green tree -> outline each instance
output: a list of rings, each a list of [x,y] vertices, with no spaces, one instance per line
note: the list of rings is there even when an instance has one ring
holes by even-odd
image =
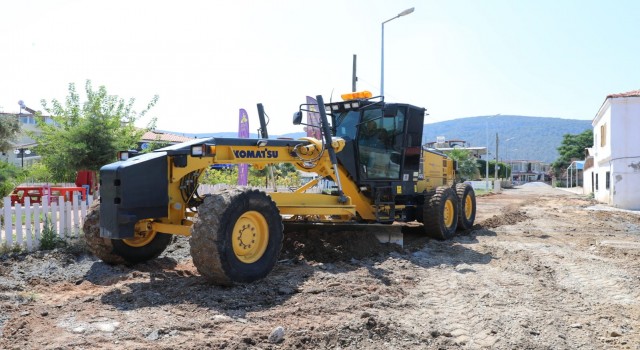
[[[300,179],[297,171],[294,165],[289,163],[273,164],[273,173],[275,177],[277,186],[281,186],[294,187],[299,185]],[[250,186],[263,186],[267,187],[272,186],[270,182],[268,184],[267,177],[269,173],[269,168],[267,167],[260,170],[254,167],[250,167],[249,172],[248,181]]]
[[[268,166],[261,169],[255,168],[257,167],[250,166],[248,176],[248,186],[262,186],[269,187],[268,176],[269,170]]]
[[[38,143],[37,152],[42,156],[42,160],[51,171],[55,181],[72,181],[77,170],[90,170],[97,171],[102,166],[111,162],[115,161],[117,151],[134,148],[144,133],[155,126],[155,119],[151,120],[146,128],[137,128],[134,124],[142,118],[156,103],[158,99],[157,95],[153,97],[144,110],[139,113],[133,110],[135,99],[126,100],[115,95],[109,95],[106,88],[102,86],[95,90],[92,88],[91,81],[87,80],[85,86],[86,98],[83,102],[73,83],[69,83],[68,94],[64,103],[54,99],[48,104],[46,100],[41,101],[43,108],[52,118],[55,123],[45,123],[37,118],[42,134],[33,136]]]
[[[51,171],[44,163],[40,162],[36,162],[27,168],[24,169],[26,170],[25,177],[25,182],[32,182],[32,183],[36,182],[45,183],[54,182]]]
[[[16,140],[17,136],[20,131],[20,124],[17,117],[13,115],[0,115],[0,152],[6,152],[11,150],[14,146],[11,142]]]
[[[200,180],[201,183],[214,185],[217,184],[227,184],[231,185],[233,184],[237,184],[238,172],[238,168],[234,166],[228,169],[209,169],[205,171]]]
[[[451,158],[457,162],[457,175],[461,181],[472,180],[480,177],[477,164],[477,160],[472,154],[469,150],[463,149],[454,149],[448,152],[448,154]]]
[[[489,178],[495,178],[495,171],[496,163],[499,168],[498,173],[498,178],[505,178],[509,177],[510,173],[510,166],[502,162],[497,162],[494,160],[489,160],[488,173]],[[486,174],[486,161],[482,159],[477,161],[477,168],[480,178],[484,178]]]
[[[204,184],[217,184],[221,183],[226,184],[233,185],[237,184],[238,178],[238,167],[234,166],[228,169],[207,169],[200,179],[200,182]],[[273,166],[273,172],[278,186],[299,186],[300,182],[300,178],[294,165],[289,163],[281,163]],[[249,167],[248,185],[258,187],[263,186],[267,187],[271,186],[267,182],[268,167],[259,170],[255,167]]]
[[[579,134],[567,134],[563,135],[563,139],[560,146],[557,149],[559,153],[559,158],[552,164],[552,168],[557,177],[570,165],[572,161],[577,159],[580,160],[585,158],[585,149],[593,146],[593,132],[591,128]]]
[[[0,199],[8,195],[19,183],[23,176],[24,172],[21,168],[16,167],[6,162],[2,161],[0,164]]]

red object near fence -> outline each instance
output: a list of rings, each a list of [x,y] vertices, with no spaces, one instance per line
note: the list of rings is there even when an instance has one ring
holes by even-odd
[[[89,190],[89,194],[93,194],[96,189],[94,186],[96,185],[95,181],[96,177],[95,172],[90,170],[81,170],[77,172],[77,173],[75,181],[76,186],[80,187],[87,186],[88,186]]]
[[[49,196],[49,205],[53,202],[57,202],[59,196],[63,196],[67,202],[72,200],[73,192],[79,192],[81,195],[81,200],[86,201],[87,198],[86,187],[53,187],[44,185],[46,186],[19,186],[14,189],[10,195],[12,207],[17,203],[24,205],[25,198],[29,196],[31,204],[42,204],[42,196]]]

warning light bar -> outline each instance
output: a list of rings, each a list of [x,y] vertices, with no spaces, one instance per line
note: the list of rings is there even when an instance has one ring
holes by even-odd
[[[346,93],[347,94],[342,94],[341,96],[344,101],[358,99],[367,99],[372,97],[372,93],[369,91],[365,91]]]

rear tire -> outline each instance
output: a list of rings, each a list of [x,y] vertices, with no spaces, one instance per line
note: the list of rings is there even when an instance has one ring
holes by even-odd
[[[456,185],[456,190],[459,203],[458,228],[464,230],[471,229],[474,223],[476,214],[476,202],[475,193],[472,187],[468,184],[461,183]]]
[[[119,255],[125,260],[127,264],[133,264],[142,263],[156,258],[169,246],[174,235],[151,231],[153,232],[144,233],[144,237],[133,239],[112,240],[113,249],[113,253]]]
[[[444,240],[449,239],[455,236],[458,219],[458,202],[456,194],[452,188],[443,186],[437,188],[433,194],[429,195],[425,199],[423,219],[424,230],[427,235],[434,238]]]
[[[104,262],[110,264],[123,264],[132,265],[154,259],[160,255],[171,242],[172,238],[170,234],[159,233],[151,231],[137,234],[138,238],[122,240],[116,239],[112,239],[100,237],[100,231],[99,220],[100,206],[99,201],[95,201],[91,206],[86,217],[83,225],[84,237],[89,250],[97,257]]]
[[[282,248],[283,234],[283,224],[278,208],[267,194],[258,190],[236,189],[229,189],[207,196],[198,208],[198,215],[194,221],[190,242],[191,252],[194,264],[202,275],[215,284],[230,285],[236,282],[252,282],[266,277],[275,265]]]

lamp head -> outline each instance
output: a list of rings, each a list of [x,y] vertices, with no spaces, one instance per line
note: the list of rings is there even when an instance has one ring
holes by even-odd
[[[414,9],[414,7],[407,9],[398,14],[398,17],[407,15],[413,12],[414,12],[415,7]]]

